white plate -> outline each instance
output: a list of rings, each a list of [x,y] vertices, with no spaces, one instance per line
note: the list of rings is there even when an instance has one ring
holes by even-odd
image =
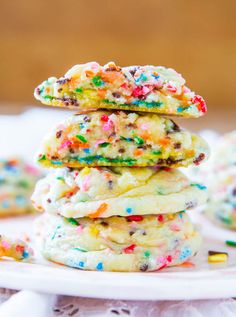
[[[236,248],[230,247],[226,247],[224,243],[224,239],[232,239],[236,240],[236,233],[221,229],[217,229],[201,216],[195,216],[195,221],[204,223],[203,235],[205,235],[204,248],[194,261],[196,267],[192,268],[178,267],[167,269],[154,273],[126,273],[104,272],[96,272],[82,271],[51,263],[38,257],[34,264],[15,262],[7,260],[1,260],[0,265],[0,287],[16,289],[27,289],[51,293],[86,297],[134,300],[168,300],[221,298],[236,297]],[[32,230],[34,217],[22,217],[15,219],[5,219],[0,221],[0,232],[13,236],[19,236],[25,232]],[[208,264],[207,259],[207,250],[226,251],[229,253],[229,260],[227,264]]]

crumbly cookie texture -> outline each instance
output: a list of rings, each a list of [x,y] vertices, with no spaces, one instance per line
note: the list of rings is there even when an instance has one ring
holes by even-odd
[[[111,62],[103,66],[95,62],[91,62],[86,64],[76,65],[69,70],[64,76],[58,79],[54,77],[50,77],[36,88],[34,94],[36,98],[44,104],[54,106],[70,108],[80,111],[102,108],[109,109],[118,109],[136,111],[145,111],[156,112],[162,114],[196,118],[201,116],[207,111],[205,102],[201,96],[197,95],[186,86],[184,78],[173,69],[160,66],[140,66],[120,67]]]
[[[236,130],[221,137],[213,153],[211,161],[212,161],[209,180],[209,200],[206,206],[205,210],[208,217],[219,224],[232,229],[236,230]]]
[[[31,212],[34,210],[31,203],[30,199],[36,182],[39,178],[41,174],[38,169],[20,159],[16,158],[12,158],[10,159],[0,159],[0,217],[4,216],[21,214]]]
[[[58,213],[66,217],[86,217],[95,218],[102,217],[104,218],[116,215],[120,216],[153,214],[172,213],[198,206],[206,202],[207,196],[207,191],[205,186],[190,182],[183,173],[175,169],[141,168],[128,168],[124,167],[102,168],[86,168],[72,170],[67,168],[61,169],[57,169],[38,182],[32,197],[33,205],[39,210],[44,210],[54,214]]]
[[[38,237],[41,247],[42,254],[49,260],[79,269],[88,270],[123,271],[154,271],[166,267],[180,264],[188,260],[198,252],[201,243],[201,239],[198,233],[194,228],[185,212],[181,212],[174,214],[169,214],[156,216],[152,215],[145,216],[113,217],[105,219],[97,219],[93,220],[86,218],[77,219],[65,218],[48,214],[44,214],[38,223],[39,237]]]
[[[27,243],[19,239],[14,239],[7,237],[4,235],[0,235],[0,257],[5,257],[12,258],[15,260],[22,261],[26,261],[31,259],[33,255],[33,250],[29,247]]]
[[[181,129],[171,120],[155,114],[139,113],[129,113],[121,111],[112,112],[108,111],[95,111],[70,117],[53,129],[50,133],[44,140],[38,155],[38,162],[45,167],[60,167],[103,166],[165,166],[172,167],[187,166],[193,164],[198,165],[207,159],[209,154],[209,148],[206,142],[202,138],[197,135]]]

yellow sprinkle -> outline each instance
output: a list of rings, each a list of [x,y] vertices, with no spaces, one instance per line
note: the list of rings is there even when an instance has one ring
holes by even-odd
[[[172,214],[168,214],[167,216],[169,220],[173,220],[174,219],[174,215]]]
[[[87,167],[83,168],[83,169],[80,173],[81,176],[84,176],[90,173],[91,169],[88,167]]]
[[[98,236],[99,232],[99,230],[98,229],[94,227],[90,227],[90,231],[91,235],[95,236],[96,238]]]
[[[210,255],[208,257],[208,262],[214,263],[221,262],[226,262],[228,258],[227,254],[223,254],[219,253],[220,254]]]

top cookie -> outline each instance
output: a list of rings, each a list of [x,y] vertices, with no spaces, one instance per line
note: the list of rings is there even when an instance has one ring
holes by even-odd
[[[185,81],[183,77],[173,69],[160,66],[131,66],[122,68],[116,65],[112,62],[102,66],[95,62],[91,62],[86,64],[76,65],[73,67],[61,78],[51,77],[36,88],[34,94],[36,99],[47,105],[70,108],[80,111],[102,108],[109,109],[116,109],[153,112],[162,114],[193,118],[201,117],[207,111],[205,102],[201,96],[197,95],[185,86]]]

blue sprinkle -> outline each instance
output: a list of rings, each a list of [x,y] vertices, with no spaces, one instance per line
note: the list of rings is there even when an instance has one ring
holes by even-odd
[[[126,208],[126,212],[129,214],[133,213],[132,212],[132,208]]]
[[[147,80],[147,76],[143,74],[141,74],[139,78],[135,80],[136,82],[145,81]]]
[[[29,256],[29,252],[24,250],[22,255],[23,257],[24,258],[28,258]]]
[[[19,206],[23,206],[26,202],[25,198],[22,196],[18,195],[18,197],[17,195],[15,200],[17,205]]]
[[[84,123],[80,123],[80,127],[81,129],[85,128],[85,124]]]
[[[82,261],[80,261],[78,265],[78,267],[83,268],[84,268],[84,262]]]
[[[5,170],[9,171],[7,172],[17,173],[18,171],[17,167],[10,165],[5,165]]]
[[[62,162],[58,161],[51,160],[51,163],[54,165],[62,165]]]
[[[97,264],[96,269],[99,270],[103,270],[103,263],[101,262]]]
[[[88,148],[86,148],[82,150],[86,153],[90,153],[90,149]]]
[[[179,107],[177,108],[177,112],[181,113],[182,112],[186,109],[183,109],[185,108]]]
[[[183,260],[190,256],[192,252],[191,251],[189,248],[184,248],[181,253],[179,257],[180,260]]]
[[[5,208],[9,208],[10,204],[9,201],[5,200],[2,202],[2,207]]]
[[[161,76],[153,74],[151,76],[155,78],[156,79],[157,79]]]
[[[191,184],[191,186],[196,187],[201,190],[205,190],[208,188],[206,186],[199,184],[195,183],[197,184]]]

